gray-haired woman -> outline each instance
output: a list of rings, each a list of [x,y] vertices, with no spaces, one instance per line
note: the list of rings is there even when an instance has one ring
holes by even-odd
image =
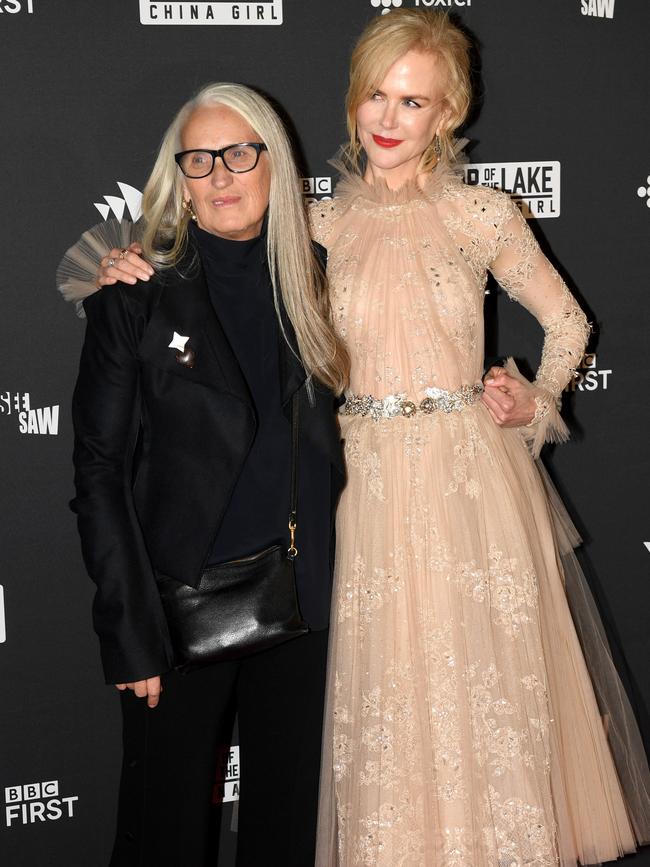
[[[229,738],[236,711],[243,757],[237,865],[306,867],[313,859],[332,556],[332,517],[344,474],[334,407],[348,376],[348,355],[331,328],[321,249],[310,241],[289,142],[278,116],[266,100],[242,85],[217,84],[208,86],[183,107],[167,131],[144,193],[142,246],[149,264],[146,274],[71,297],[83,303],[88,324],[74,399],[76,511],[86,567],[97,588],[93,613],[107,681],[121,689],[124,730],[124,752],[117,833],[111,866],[202,867],[206,863],[209,815],[217,746]],[[207,568],[264,550],[287,534],[292,456],[290,414],[297,393],[299,410],[298,491],[301,554],[295,561],[297,593],[308,634],[236,661],[217,662],[182,675],[173,669],[174,649],[156,582],[163,576],[196,588]]]

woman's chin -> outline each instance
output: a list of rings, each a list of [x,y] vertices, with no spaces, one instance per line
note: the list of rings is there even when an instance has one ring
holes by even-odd
[[[403,174],[405,180],[411,175],[415,177],[417,165],[419,161],[419,157],[409,157],[404,154],[399,154],[398,149],[390,150],[385,150],[380,147],[375,145],[366,151],[368,166],[372,171],[376,171],[385,174]]]

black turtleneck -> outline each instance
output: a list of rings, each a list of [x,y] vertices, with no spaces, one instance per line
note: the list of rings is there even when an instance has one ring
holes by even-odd
[[[248,385],[256,415],[256,434],[215,538],[209,563],[214,564],[257,553],[278,542],[288,543],[288,516],[290,504],[291,426],[282,406],[281,351],[283,344],[274,304],[266,254],[265,225],[259,237],[246,241],[232,241],[210,234],[192,224],[192,236],[198,248],[212,304]],[[295,564],[297,586],[302,614],[313,629],[326,628],[328,619],[332,558],[332,482],[330,461],[319,446],[305,434],[309,406],[305,406],[302,415],[298,468],[298,555]]]
[[[198,246],[212,303],[246,380],[256,412],[257,429],[253,444],[243,467],[215,540],[210,562],[217,563],[257,553],[272,544],[288,539],[287,521],[289,512],[291,456],[290,423],[282,411],[279,358],[279,328],[274,306],[270,278],[266,261],[266,240],[263,235],[246,241],[227,240],[193,226],[193,230]]]

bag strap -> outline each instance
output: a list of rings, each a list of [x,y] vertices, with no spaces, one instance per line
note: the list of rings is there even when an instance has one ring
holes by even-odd
[[[288,550],[288,557],[293,560],[297,556],[298,552],[295,542],[295,537],[297,526],[298,469],[299,424],[299,394],[297,390],[292,397],[291,426],[292,455],[291,468],[290,511],[288,527],[290,532],[290,542]]]

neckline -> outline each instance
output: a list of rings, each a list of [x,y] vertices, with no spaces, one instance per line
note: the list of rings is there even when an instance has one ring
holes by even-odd
[[[264,244],[265,236],[264,231],[259,235],[251,239],[241,240],[227,239],[204,230],[195,224],[191,224],[191,230],[201,252],[220,261],[235,264],[250,264],[260,252],[264,250]],[[259,258],[260,264],[263,258],[260,254]]]
[[[350,204],[356,199],[361,199],[375,204],[393,206],[415,202],[425,203],[439,196],[450,183],[462,180],[463,166],[466,161],[463,149],[468,139],[459,139],[455,146],[455,161],[439,163],[428,173],[418,176],[407,181],[396,189],[391,189],[381,176],[369,182],[352,166],[343,149],[329,163],[339,172],[339,179],[336,185],[334,195],[341,203]]]
[[[426,202],[438,196],[452,180],[457,180],[461,170],[446,166],[436,168],[422,178],[422,183],[416,178],[410,179],[396,189],[391,189],[383,177],[376,178],[372,181],[367,181],[359,174],[346,171],[342,173],[335,189],[336,198],[351,201],[358,198],[377,204],[391,206],[401,205],[416,202]]]

